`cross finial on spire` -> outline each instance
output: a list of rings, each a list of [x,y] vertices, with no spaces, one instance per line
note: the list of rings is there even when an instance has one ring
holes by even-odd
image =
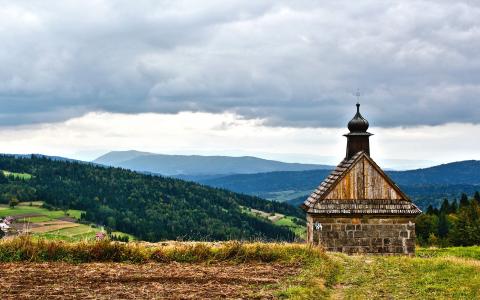
[[[355,94],[355,95],[357,99],[357,105],[356,103],[357,109],[357,114],[359,114],[359,109],[360,105],[359,100],[360,96],[361,96],[359,88],[357,88],[357,90]]]

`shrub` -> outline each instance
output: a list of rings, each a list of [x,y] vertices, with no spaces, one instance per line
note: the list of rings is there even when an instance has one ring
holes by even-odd
[[[9,205],[12,209],[13,208],[19,204],[19,201],[14,197],[12,197],[9,201]]]

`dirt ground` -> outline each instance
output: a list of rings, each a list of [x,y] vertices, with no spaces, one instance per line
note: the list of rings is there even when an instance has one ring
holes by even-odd
[[[33,224],[35,225],[31,228],[30,232],[35,233],[41,233],[53,231],[62,229],[66,228],[77,227],[81,225],[77,223],[67,222],[68,221],[55,220],[57,221],[39,222]]]
[[[212,264],[214,265],[173,263],[167,264],[156,264],[152,263],[138,265],[132,264],[95,263],[73,265],[62,263],[9,263],[0,265],[0,294],[2,300],[11,299],[213,299],[250,299],[254,298],[273,299],[276,286],[282,278],[297,274],[300,270],[299,266],[275,264],[253,263],[235,265],[231,264]]]

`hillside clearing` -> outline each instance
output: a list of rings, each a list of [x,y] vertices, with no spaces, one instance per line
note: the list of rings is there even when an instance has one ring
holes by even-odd
[[[96,236],[94,235],[102,229],[95,227],[95,228],[87,225],[81,224],[76,224],[79,226],[69,227],[65,227],[56,231],[48,233],[51,235],[49,237],[54,239],[70,241],[79,241],[88,238],[92,239]]]
[[[306,227],[307,226],[298,224],[298,219],[294,217],[288,216],[284,216],[286,217],[281,218],[275,222],[276,225],[283,226],[287,227],[292,231],[299,237],[304,240],[306,239]]]
[[[42,222],[34,223],[35,227],[32,227],[29,231],[32,233],[42,233],[54,231],[62,229],[74,227],[78,227],[80,224],[70,222],[62,221],[56,221],[54,222]]]
[[[1,170],[2,173],[3,171],[4,176],[14,176],[12,177],[21,179],[25,180],[28,180],[32,178],[32,175],[27,173],[20,173],[12,172],[4,170]]]
[[[280,226],[287,228],[293,232],[294,232],[296,237],[297,237],[301,240],[305,240],[306,236],[306,226],[301,224],[302,220],[298,218],[278,213],[270,213],[255,209],[250,209],[242,206],[242,211],[247,214],[270,221],[274,224]]]
[[[12,226],[20,232],[28,232],[35,237],[72,242],[86,240],[94,240],[97,233],[104,230],[101,226],[94,226],[77,223],[83,211],[70,209],[66,211],[60,210],[49,210],[41,207],[43,203],[42,201],[36,201],[32,202],[23,202],[14,208],[9,207],[6,205],[0,205],[0,217],[11,216],[15,218],[15,222]],[[134,236],[118,231],[112,232],[117,236],[128,236],[130,241],[136,240]]]
[[[9,207],[8,205],[0,205],[0,217],[11,216],[15,217],[17,219],[21,218],[36,217],[42,216],[50,219],[51,220],[57,219],[62,217],[69,216],[76,218],[77,216],[79,217],[82,211],[76,210],[67,210],[65,215],[65,211],[61,210],[50,210],[43,208],[37,205],[42,202],[32,202],[32,206],[29,206],[30,202],[24,202],[13,208]]]
[[[96,233],[101,231],[101,228],[88,226],[83,224],[75,224],[78,226],[70,227],[64,227],[60,229],[33,235],[36,237],[52,240],[64,241],[69,242],[75,242],[89,240],[94,240]],[[132,237],[131,240],[135,240]]]

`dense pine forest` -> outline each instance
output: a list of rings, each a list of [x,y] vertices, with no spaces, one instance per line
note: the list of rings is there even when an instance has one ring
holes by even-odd
[[[447,246],[463,246],[480,245],[480,194],[478,191],[474,193],[473,198],[469,198],[465,193],[462,194],[458,203],[456,200],[450,201],[445,199],[439,209],[430,205],[425,213],[417,217],[416,226],[417,240],[422,245]]]
[[[286,204],[272,202],[256,197],[243,195],[176,179],[138,173],[123,169],[107,167],[72,161],[52,160],[43,156],[20,157],[0,156],[0,170],[30,174],[28,179],[16,176],[5,176],[0,171],[0,203],[9,203],[13,205],[18,201],[26,201],[43,200],[48,207],[59,209],[78,209],[86,211],[82,216],[83,221],[104,225],[109,228],[131,234],[143,240],[154,241],[169,239],[202,240],[257,239],[293,240],[294,234],[289,230],[242,212],[243,207],[256,209],[268,212],[276,212],[304,219],[304,215],[299,209]]]

